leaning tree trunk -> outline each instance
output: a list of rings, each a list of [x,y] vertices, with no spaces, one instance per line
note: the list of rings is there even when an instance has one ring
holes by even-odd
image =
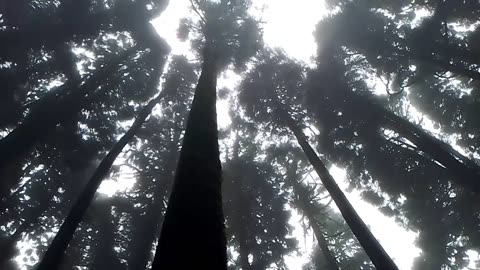
[[[388,270],[398,270],[398,268],[393,261],[380,244],[357,213],[335,181],[324,164],[317,155],[308,142],[304,133],[287,112],[279,108],[281,112],[282,116],[290,130],[293,132],[298,142],[301,147],[320,178],[324,186],[336,204],[345,220],[356,237],[377,269]]]
[[[154,260],[152,270],[198,269],[227,270],[226,242],[221,194],[221,166],[219,158],[219,152],[216,113],[216,80],[217,72],[215,60],[207,51],[205,56],[201,74],[195,92],[194,98],[188,120],[171,195],[169,201]]]
[[[229,178],[236,192],[232,199],[233,205],[231,230],[238,242],[239,248],[239,259],[242,270],[249,270],[253,269],[249,261],[250,247],[248,241],[248,220],[250,213],[250,207],[246,192],[248,192],[242,187],[245,179],[243,175],[242,166],[242,162],[239,158],[240,144],[238,131],[234,143],[233,142],[232,160],[227,160],[227,163],[230,163],[232,167],[232,176]]]
[[[162,91],[157,97],[149,102],[141,111],[131,127],[122,137],[102,161],[90,179],[82,193],[69,213],[39,264],[37,270],[51,270],[58,269],[62,258],[65,251],[73,237],[74,233],[86,212],[98,188],[102,181],[107,175],[113,163],[124,147],[128,144],[138,131],[149,115],[154,107],[164,96],[165,91]]]

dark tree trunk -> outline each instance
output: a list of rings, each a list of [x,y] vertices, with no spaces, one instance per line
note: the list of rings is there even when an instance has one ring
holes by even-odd
[[[309,217],[310,224],[311,226],[318,243],[318,245],[327,263],[326,264],[326,269],[331,270],[340,270],[340,269],[336,260],[329,248],[327,240],[326,240],[320,227],[314,218],[310,219]]]
[[[252,268],[249,262],[250,247],[248,241],[248,219],[250,212],[250,207],[246,192],[246,191],[243,187],[244,178],[242,168],[242,162],[239,158],[240,144],[238,131],[233,146],[233,150],[231,163],[233,167],[233,173],[231,179],[233,185],[236,192],[234,195],[233,200],[232,232],[238,238],[240,263],[242,270],[251,270]]]
[[[239,204],[237,208],[238,213],[236,213],[238,216],[238,224],[235,226],[238,226],[238,230],[237,234],[238,238],[240,254],[240,264],[242,268],[242,270],[251,270],[252,268],[249,261],[248,260],[248,256],[250,253],[247,238],[247,224],[245,224],[245,217],[246,219],[245,213],[246,211],[241,208],[246,206]],[[239,190],[238,193],[242,193],[245,191]],[[243,197],[243,194],[239,194],[239,197]],[[241,199],[239,198],[241,202],[242,200]]]
[[[316,214],[312,204],[308,197],[308,192],[304,186],[297,182],[292,183],[294,192],[297,196],[298,202],[296,203],[308,219],[318,243],[320,250],[326,261],[326,269],[331,270],[339,270],[340,268],[337,261],[335,257],[330,250],[328,246],[328,242],[325,238],[322,231],[315,218]],[[288,179],[288,181],[294,181],[296,180]]]
[[[115,250],[115,234],[117,230],[112,213],[112,202],[108,200],[101,202],[93,207],[99,209],[95,212],[98,213],[96,222],[98,227],[94,250],[94,259],[92,263],[94,269],[106,269],[117,270],[126,269],[125,265],[121,263]]]
[[[209,55],[205,55],[201,76],[197,85],[194,98],[188,120],[176,173],[174,184],[161,232],[153,264],[152,270],[198,269],[227,270],[226,242],[221,194],[221,166],[219,158],[219,153],[216,114],[216,82],[217,72],[214,59]]]
[[[59,230],[39,264],[37,270],[51,270],[58,269],[64,253],[73,237],[74,233],[86,212],[96,192],[104,177],[106,177],[114,161],[124,148],[132,139],[150,114],[153,108],[163,97],[165,92],[164,91],[158,96],[149,102],[141,111],[131,127],[122,137],[102,161],[89,181],[79,198],[74,205]]]
[[[308,142],[306,136],[300,128],[286,111],[282,111],[282,116],[291,130],[294,134],[298,142],[301,147],[320,178],[324,186],[336,204],[345,220],[356,237],[377,269],[388,270],[398,270],[396,265],[377,240],[357,213],[335,181],[324,164],[317,155]]]

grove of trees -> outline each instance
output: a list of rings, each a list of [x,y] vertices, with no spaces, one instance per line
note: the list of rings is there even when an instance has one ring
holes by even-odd
[[[360,218],[357,206],[347,198],[346,191],[354,190],[381,213],[395,220],[397,225],[416,234],[415,246],[421,250],[411,268],[417,270],[459,270],[480,268],[480,64],[480,2],[475,0],[325,0],[326,16],[319,16],[313,36],[318,48],[309,64],[293,58],[280,48],[270,48],[263,40],[263,20],[252,13],[255,0],[190,0],[190,13],[183,14],[177,29],[178,38],[192,46],[190,56],[171,54],[172,48],[150,23],[168,8],[169,0],[0,0],[0,269],[120,269],[211,269],[234,270],[290,269],[286,258],[301,256],[302,239],[293,232],[303,226],[304,236],[315,240],[307,263],[294,269],[399,269],[400,262],[385,250],[368,225],[378,221]],[[229,69],[241,77],[241,81],[226,88],[217,86],[217,78]],[[332,173],[332,165],[345,170],[346,180]],[[217,99],[229,104],[228,111],[217,111]],[[218,117],[230,119],[227,127],[218,127]]]

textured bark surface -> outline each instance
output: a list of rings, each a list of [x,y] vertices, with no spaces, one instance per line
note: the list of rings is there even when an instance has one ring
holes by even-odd
[[[62,258],[65,251],[73,237],[74,233],[86,212],[98,188],[102,181],[107,175],[113,163],[117,157],[122,151],[125,146],[130,142],[150,114],[155,105],[164,97],[163,91],[161,94],[151,101],[145,106],[137,117],[130,129],[126,132],[102,161],[88,182],[85,188],[66,218],[39,264],[36,270],[50,270],[59,269]]]
[[[152,268],[152,270],[199,269],[227,270],[226,242],[221,194],[221,166],[219,158],[219,153],[216,114],[216,83],[217,71],[213,59],[207,56],[204,61],[188,120],[176,173],[175,179]]]
[[[324,164],[320,159],[308,142],[305,135],[288,113],[283,110],[282,114],[288,126],[294,134],[299,144],[305,153],[309,161],[312,165],[319,176],[323,184],[329,193],[339,209],[346,222],[364,249],[374,265],[379,269],[386,270],[398,270],[398,268],[393,261],[380,244],[357,213],[346,197],[342,190],[340,189]]]

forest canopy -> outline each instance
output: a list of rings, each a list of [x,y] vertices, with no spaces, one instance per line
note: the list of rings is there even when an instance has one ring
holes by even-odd
[[[475,0],[325,0],[277,1],[255,0],[8,0],[0,2],[0,270],[106,269],[177,269],[252,270],[275,269],[308,270],[368,269],[457,270],[480,269],[480,55],[480,2]]]

